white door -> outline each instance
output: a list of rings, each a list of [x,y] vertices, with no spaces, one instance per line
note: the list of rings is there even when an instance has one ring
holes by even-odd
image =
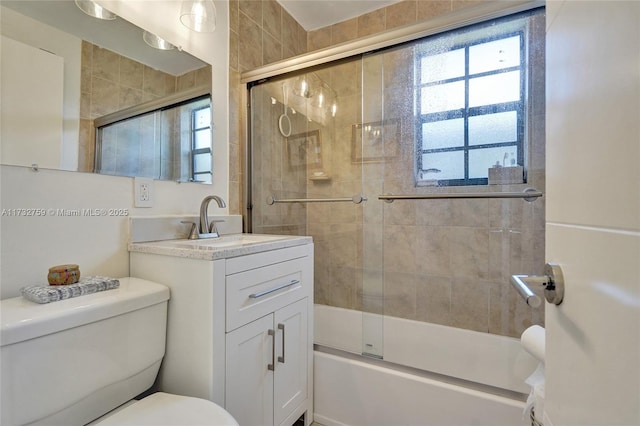
[[[565,299],[560,306],[546,305],[546,378],[545,425],[639,425],[640,419],[640,1],[547,1],[547,80],[546,253],[547,260],[561,264],[566,282]]]
[[[63,82],[64,62],[62,58],[51,53],[3,36],[1,40],[2,47],[0,64],[1,86],[0,132],[2,164],[29,166],[35,163],[40,167],[58,169],[61,165],[61,153],[63,130]]]
[[[227,334],[226,341],[226,410],[230,412],[240,425],[254,425],[267,426],[273,424],[273,371],[267,368],[274,363],[274,335],[270,335],[269,330],[273,331],[273,315],[267,315]]]
[[[295,408],[307,398],[307,371],[308,367],[307,348],[307,300],[306,298],[285,307],[275,312],[275,319],[277,330],[277,344],[276,355],[277,361],[275,369],[274,386],[274,424],[279,425],[290,415]]]

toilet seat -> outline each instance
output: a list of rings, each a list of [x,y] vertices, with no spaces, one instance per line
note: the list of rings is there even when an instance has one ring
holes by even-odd
[[[210,401],[198,398],[175,395],[162,392],[157,392],[111,415],[95,424],[102,426],[162,426],[238,426],[236,420],[226,411],[221,407]]]

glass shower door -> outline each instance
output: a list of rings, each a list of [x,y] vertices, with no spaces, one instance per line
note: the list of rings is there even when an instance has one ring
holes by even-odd
[[[351,352],[382,356],[381,337],[382,272],[371,267],[363,267],[364,258],[373,265],[380,262],[380,230],[372,223],[371,232],[364,232],[363,220],[366,215],[379,222],[379,214],[367,209],[367,202],[358,198],[378,188],[364,187],[362,160],[359,142],[362,119],[362,62],[358,59],[267,82],[251,87],[252,232],[313,236],[315,248],[314,298],[316,305],[322,305],[321,313],[335,318],[342,314],[348,321],[340,320],[341,331],[327,329],[326,340],[321,329],[316,332],[317,343]],[[369,249],[379,253],[376,259]],[[365,342],[357,336],[366,335]]]

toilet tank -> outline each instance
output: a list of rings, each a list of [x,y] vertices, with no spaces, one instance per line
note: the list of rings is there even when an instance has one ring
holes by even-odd
[[[4,426],[30,424],[83,425],[120,405],[153,386],[165,349],[167,304],[170,290],[165,286],[138,278],[121,278],[119,288],[46,304],[37,304],[20,297],[0,301],[0,424]]]

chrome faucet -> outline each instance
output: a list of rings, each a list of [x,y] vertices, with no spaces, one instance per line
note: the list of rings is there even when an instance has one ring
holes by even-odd
[[[215,200],[218,206],[218,207],[222,208],[226,207],[226,204],[222,198],[216,195],[211,195],[204,198],[201,203],[200,210],[200,221],[199,234],[215,234],[213,235],[206,235],[209,237],[218,237],[217,229],[216,231],[215,226],[215,220],[209,223],[207,211],[210,200]]]

